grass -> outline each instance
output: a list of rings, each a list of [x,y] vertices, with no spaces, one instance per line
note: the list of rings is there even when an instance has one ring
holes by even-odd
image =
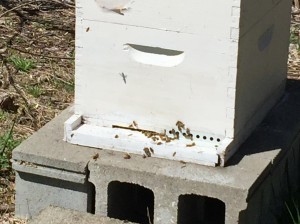
[[[0,136],[0,170],[6,170],[6,169],[10,170],[11,168],[10,160],[12,152],[13,149],[21,143],[21,141],[19,140],[15,140],[13,137],[13,130],[15,123],[16,122],[14,122],[9,132],[5,133],[4,135]]]
[[[56,81],[55,83],[55,87],[58,89],[65,89],[67,92],[72,93],[74,92],[74,84],[73,82],[67,83],[62,82],[60,81]]]
[[[292,44],[296,45],[298,50],[300,50],[300,34],[299,29],[300,31],[300,25],[296,24],[293,24],[290,29],[290,36],[289,40],[290,44]]]
[[[6,134],[2,136],[0,136],[0,145],[1,149],[0,154],[0,170],[5,169],[9,169],[11,168],[10,161],[12,150],[22,142],[20,140],[16,140],[11,136],[13,135]]]
[[[289,215],[289,220],[290,220],[292,224],[300,224],[300,198],[298,195],[298,199],[296,196],[296,199],[294,198],[293,197],[290,203],[286,203],[286,207]]]
[[[4,121],[5,120],[9,117],[9,113],[2,110],[0,110],[0,121]]]
[[[39,86],[28,86],[27,89],[28,93],[34,97],[37,98],[41,96],[44,92],[42,88]]]
[[[23,57],[13,55],[9,58],[9,62],[14,66],[16,70],[28,73],[31,69],[35,68],[35,65],[33,61],[25,58]]]
[[[294,34],[291,34],[290,38],[290,42],[291,44],[295,44],[296,45],[298,50],[300,50],[300,42],[299,37]]]

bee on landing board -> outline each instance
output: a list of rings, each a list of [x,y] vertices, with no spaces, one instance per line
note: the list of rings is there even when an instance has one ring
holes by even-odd
[[[96,161],[99,157],[99,153],[96,153],[92,158]]]
[[[151,153],[149,148],[147,147],[146,146],[143,150],[145,153],[147,157],[151,157]]]
[[[126,154],[122,157],[125,159],[130,159],[131,157],[129,153],[124,153]]]
[[[185,126],[183,122],[179,121],[177,121],[176,124],[177,127],[180,132],[182,132],[183,129],[185,129]]]

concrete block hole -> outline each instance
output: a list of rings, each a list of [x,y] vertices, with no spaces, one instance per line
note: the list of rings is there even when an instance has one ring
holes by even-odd
[[[145,224],[153,223],[154,209],[154,195],[151,190],[139,185],[125,182],[114,181],[109,183],[108,188],[108,201],[107,216],[112,218]]]
[[[180,194],[178,204],[178,220],[177,224],[225,224],[225,203],[217,199],[208,197],[191,194],[181,195]]]

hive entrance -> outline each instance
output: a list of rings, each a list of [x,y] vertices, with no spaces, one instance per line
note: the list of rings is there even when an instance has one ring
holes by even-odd
[[[195,141],[196,142],[201,144],[202,143],[207,144],[211,143],[212,144],[216,147],[219,145],[224,137],[210,133],[201,132],[197,131],[197,132],[192,131],[188,128],[180,121],[179,122],[178,120],[173,129],[165,129],[160,133],[150,130],[140,129],[136,121],[133,121],[132,124],[131,124],[127,127],[120,125],[114,124],[116,125],[112,125],[112,128],[124,129],[141,132],[143,134],[148,138],[153,140],[154,142],[159,143],[169,143],[175,140],[185,141],[189,146],[191,144],[196,145]]]

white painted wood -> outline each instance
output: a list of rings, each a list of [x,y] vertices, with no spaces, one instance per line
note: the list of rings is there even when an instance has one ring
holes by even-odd
[[[66,121],[64,125],[64,140],[68,142],[72,139],[72,131],[81,125],[82,120],[81,115],[74,115]]]
[[[81,14],[81,18],[92,21],[138,27],[148,28],[154,30],[171,31],[169,32],[185,33],[198,34],[202,36],[208,36],[219,39],[229,38],[230,34],[229,26],[230,28],[231,20],[232,0],[228,1],[216,0],[218,1],[194,0],[183,1],[181,0],[167,0],[163,1],[159,0],[140,0],[130,1],[124,0],[124,2],[130,2],[127,10],[122,11],[123,15],[119,13],[103,9],[103,6],[98,4],[102,0],[77,0],[76,2]],[[116,0],[112,0],[108,8],[123,8],[118,4],[113,5]],[[110,2],[110,0],[106,0],[105,2]]]
[[[165,132],[171,137],[172,130],[179,133],[179,140],[156,148],[158,152],[152,156],[173,159],[171,149],[178,150],[178,159],[207,165],[224,164],[259,123],[282,94],[285,82],[287,53],[289,36],[289,16],[291,2],[280,0],[233,0],[225,1],[189,0],[185,1],[175,0],[134,0],[77,0],[76,41],[75,116],[65,123],[65,140],[71,143],[128,152],[141,153],[141,148],[153,144],[135,131],[125,129],[134,124],[134,129],[147,130],[159,133]],[[187,151],[184,146],[192,142],[196,144],[193,150]],[[176,124],[180,120],[186,128],[180,132]],[[193,141],[183,135],[188,133],[192,133]],[[119,135],[123,138],[112,138],[111,135]],[[134,132],[129,137],[127,132]]]
[[[146,157],[151,157],[166,158],[178,161],[200,163],[211,166],[215,166],[219,161],[217,153],[218,147],[222,147],[222,142],[212,150],[211,148],[211,144],[203,143],[201,145],[189,146],[186,141],[175,140],[168,143],[161,141],[157,141],[163,143],[159,145],[154,141],[138,131],[115,128],[107,128],[93,125],[83,124],[70,132],[72,137],[68,141],[69,143],[84,145],[92,147],[107,149],[130,153],[138,154],[147,156],[144,149],[148,148],[151,155]],[[70,123],[78,118],[76,114],[66,122]],[[193,141],[188,142],[192,143]]]
[[[118,125],[129,126],[134,120],[138,123],[140,128],[158,131],[173,129],[178,120],[183,121],[192,131],[208,133],[225,136],[224,122],[226,122],[226,112],[227,86],[223,84],[227,83],[229,56],[218,50],[229,42],[223,41],[219,44],[209,39],[187,34],[174,34],[169,32],[132,27],[125,27],[113,24],[104,24],[88,21],[87,25],[96,30],[100,29],[104,32],[89,32],[86,36],[86,40],[77,52],[85,57],[79,57],[80,65],[85,65],[85,72],[77,75],[75,107],[76,112],[84,115],[86,120],[97,119],[100,125],[107,126]],[[133,43],[159,47],[179,51],[184,51],[185,56],[184,60],[180,65],[169,68],[142,64],[132,60],[128,52],[122,46],[127,43]],[[209,45],[202,46],[189,44],[198,41],[209,43],[216,45],[215,52],[208,53],[205,58],[201,58],[202,52],[209,52]],[[121,74],[127,76],[125,84]],[[103,39],[103,44],[97,44],[99,39]],[[103,94],[94,95],[100,89]],[[174,39],[174,43],[170,43],[170,39]],[[159,37],[153,40],[152,36]],[[110,36],[117,37],[112,40]],[[126,35],[121,36],[126,30]],[[89,74],[88,79],[84,74]]]

